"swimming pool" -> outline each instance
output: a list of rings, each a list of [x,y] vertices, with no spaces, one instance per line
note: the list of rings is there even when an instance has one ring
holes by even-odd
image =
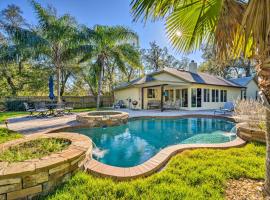
[[[70,130],[71,131],[89,136],[95,144],[97,148],[93,150],[93,155],[96,160],[109,165],[121,167],[129,167],[141,164],[152,157],[162,149],[168,146],[176,144],[190,144],[199,143],[197,144],[222,143],[234,140],[236,136],[233,132],[235,125],[233,122],[224,119],[210,118],[143,118],[141,119],[131,120],[126,124],[111,127],[101,128],[78,128]]]

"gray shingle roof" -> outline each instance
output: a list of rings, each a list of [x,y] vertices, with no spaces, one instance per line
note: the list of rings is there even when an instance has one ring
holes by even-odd
[[[231,87],[243,87],[243,86],[229,80],[216,76],[205,73],[193,73],[189,71],[180,70],[172,68],[163,68],[165,69],[146,75],[143,77],[136,79],[135,79],[128,83],[123,83],[119,85],[114,89],[120,89],[125,88],[133,85],[137,85],[142,84],[156,80],[153,76],[160,73],[165,72],[166,74],[166,72],[181,79],[191,83],[203,84],[210,85],[226,86]]]
[[[246,87],[248,83],[252,80],[253,80],[254,77],[252,76],[248,77],[245,77],[233,79],[230,79],[230,81],[234,83],[245,87],[245,85]]]

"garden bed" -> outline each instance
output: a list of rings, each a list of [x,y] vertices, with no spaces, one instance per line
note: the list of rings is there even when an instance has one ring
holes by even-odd
[[[25,199],[32,198],[39,195],[43,195],[48,193],[55,187],[63,182],[67,181],[76,171],[83,168],[86,162],[91,159],[92,143],[88,137],[74,133],[53,133],[51,134],[35,134],[19,139],[7,142],[0,145],[0,149],[1,159],[6,161],[0,162],[0,199],[18,199],[22,198]],[[18,162],[9,162],[11,161],[20,161]],[[33,152],[33,156],[29,154]]]
[[[31,159],[40,158],[51,154],[57,152],[59,152],[65,149],[69,146],[71,142],[69,140],[61,138],[43,138],[35,140],[34,140],[23,143],[13,146],[6,150],[1,153],[0,158],[0,162],[6,161],[9,162],[16,162],[23,161]]]

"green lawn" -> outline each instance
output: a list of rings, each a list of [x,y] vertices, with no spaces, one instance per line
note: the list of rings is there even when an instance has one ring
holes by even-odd
[[[244,147],[225,150],[210,150],[202,149],[200,150],[186,151],[172,158],[164,170],[149,177],[131,181],[123,182],[116,182],[110,179],[98,178],[87,174],[83,172],[78,173],[64,185],[57,190],[45,199],[53,200],[63,200],[78,199],[82,200],[91,199],[142,199],[180,199],[197,200],[214,199],[212,200],[224,199],[224,193],[226,180],[231,179],[238,179],[241,177],[256,179],[262,179],[264,175],[265,149],[265,145],[256,143],[250,143]]]
[[[5,128],[0,128],[0,144],[14,139],[22,138],[24,136],[14,131],[9,130]]]
[[[29,114],[26,112],[20,111],[22,112],[0,112],[0,123],[3,123],[6,119],[19,116],[25,115]]]

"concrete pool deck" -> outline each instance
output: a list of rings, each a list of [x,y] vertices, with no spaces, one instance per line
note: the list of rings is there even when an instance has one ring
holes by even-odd
[[[8,128],[12,130],[20,132],[24,134],[43,133],[49,132],[53,130],[71,126],[79,125],[76,119],[77,114],[81,114],[79,113],[74,114],[57,117],[39,118],[23,116],[9,119]],[[135,110],[137,111],[126,109],[119,109],[119,111],[123,111],[129,113],[129,118],[138,117],[177,117],[190,116],[194,115],[199,116],[214,116],[214,110],[189,111],[179,110],[173,110],[165,111],[161,112],[160,110]],[[231,115],[226,115],[218,114],[215,116],[224,117],[231,117]],[[0,125],[0,127],[5,127],[5,125]]]

